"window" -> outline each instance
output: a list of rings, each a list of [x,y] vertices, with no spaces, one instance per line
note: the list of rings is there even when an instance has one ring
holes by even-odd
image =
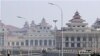
[[[10,46],[10,42],[8,42],[8,46]]]
[[[86,43],[83,43],[83,47],[86,47]]]
[[[77,37],[77,41],[80,41],[80,37]]]
[[[1,30],[4,31],[4,29]]]
[[[33,46],[33,40],[30,40],[30,45]]]
[[[76,26],[79,27],[81,26]]]
[[[36,31],[39,32],[41,31]]]
[[[26,47],[27,46],[29,45],[29,41],[27,39],[25,42]]]
[[[73,37],[71,37],[71,41],[74,41],[76,39]]]
[[[71,47],[74,47],[76,45],[73,43],[71,43]]]
[[[14,46],[14,42],[12,42],[12,46]]]
[[[55,40],[53,40],[53,44],[55,47]]]
[[[42,29],[42,27],[39,28]]]
[[[69,41],[69,39],[70,38],[66,37],[65,41]]]
[[[75,30],[78,32],[80,30]]]
[[[69,24],[68,27],[71,27]]]
[[[83,41],[86,41],[86,37],[83,37]]]
[[[46,29],[46,27],[43,28]]]
[[[84,27],[86,26],[81,26]]]
[[[44,45],[47,46],[47,40],[44,40]]]
[[[80,43],[77,43],[77,47],[80,47]]]
[[[52,40],[49,40],[49,46],[53,45],[52,44]]]
[[[39,41],[40,45],[41,47],[42,45],[42,40]]]
[[[19,42],[16,42],[16,45],[19,46]]]
[[[35,46],[39,45],[38,44],[38,40],[35,40]]]
[[[24,44],[24,42],[21,42],[21,46],[25,45]]]
[[[49,27],[46,28],[49,29]]]
[[[65,44],[65,47],[69,47],[69,43],[67,41]]]
[[[90,40],[88,41],[92,41],[92,37],[87,38]]]

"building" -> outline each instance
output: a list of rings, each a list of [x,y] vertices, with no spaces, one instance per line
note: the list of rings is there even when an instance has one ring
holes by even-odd
[[[100,29],[100,19],[98,17],[96,21],[92,26],[92,27],[96,29]]]
[[[33,20],[30,25],[28,22],[25,22],[24,26],[21,28],[16,27],[11,25],[7,25],[3,24],[0,20],[0,47],[1,47],[0,49],[8,49],[15,50],[13,49],[17,50],[21,49],[26,50],[36,50],[51,49],[58,48],[56,49],[61,49],[62,45],[64,50],[73,50],[77,51],[85,49],[83,50],[95,50],[100,49],[100,21],[98,18],[96,21],[92,26],[93,27],[89,27],[88,24],[89,23],[86,23],[84,19],[82,19],[78,11],[76,11],[72,19],[67,23],[66,24],[67,26],[66,27],[62,27],[62,30],[57,29],[56,25],[55,28],[56,29],[51,29],[52,26],[48,24],[44,18],[42,20],[39,24],[35,24],[35,23]],[[63,38],[62,36],[63,34]]]
[[[10,26],[6,25],[6,28],[8,32],[7,31],[7,36],[4,38],[6,38],[5,41],[5,48],[10,49],[17,49],[32,50],[38,50],[47,49],[51,49],[55,48],[55,38],[52,30],[51,29],[51,25],[48,24],[44,18],[43,18],[41,22],[39,23],[41,24],[36,25],[34,21],[33,20],[29,26],[28,22],[25,22],[24,27],[23,28],[19,28],[12,26]]]
[[[5,26],[0,20],[0,51],[4,45],[4,41],[5,37],[4,39],[5,35]]]
[[[97,28],[99,28],[100,29],[99,27],[100,25],[100,24],[97,24],[98,23],[100,22],[95,23],[94,26],[95,26],[96,23],[96,26],[98,25],[98,27],[94,27],[94,28],[92,27],[88,27],[88,23],[86,23],[84,19],[82,19],[78,11],[76,11],[72,19],[68,21],[70,22],[65,24],[68,26],[66,27],[61,28],[64,30],[58,30],[57,33],[57,39],[56,37],[57,40],[56,41],[57,45],[56,43],[57,47],[57,48],[61,48],[61,42],[63,42],[63,45],[62,43],[64,50],[77,50],[77,51],[85,49],[83,50],[94,50],[98,48],[99,50],[100,48],[100,31],[95,28]],[[62,36],[63,34],[63,38]],[[61,41],[62,40],[64,41]]]

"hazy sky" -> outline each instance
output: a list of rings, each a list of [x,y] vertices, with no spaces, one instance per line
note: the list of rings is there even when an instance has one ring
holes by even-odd
[[[60,11],[56,6],[50,5],[49,6],[48,2],[51,2],[58,5],[63,9],[63,12],[64,16],[63,14],[64,19],[63,23],[64,23],[64,26],[66,26],[65,24],[68,23],[68,20],[72,19],[73,15],[74,15],[75,11],[79,11],[79,12],[82,17],[82,19],[86,20],[87,23],[89,23],[89,25],[93,24],[93,23],[96,19],[97,17],[100,18],[100,1],[98,0],[82,0],[84,1],[80,0],[69,0],[71,1],[65,0],[57,0],[59,1],[55,0],[54,1],[52,0],[40,0],[42,1],[36,0],[2,0],[0,5],[0,9],[1,13],[0,18],[5,24],[8,24],[13,25],[18,27],[22,27],[25,21],[25,19],[21,19],[16,17],[17,16],[21,16],[27,19],[27,22],[28,20],[30,24],[32,20],[34,20],[36,24],[40,23],[42,18],[44,17],[49,24],[53,26],[54,26],[53,20],[56,19],[58,20],[57,25],[59,28],[61,23],[60,20]]]

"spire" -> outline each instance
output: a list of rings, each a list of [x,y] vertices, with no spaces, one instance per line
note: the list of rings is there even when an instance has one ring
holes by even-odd
[[[96,25],[100,25],[100,19],[98,17],[95,23]]]
[[[32,27],[36,26],[35,25],[34,21],[33,19],[30,25]]]
[[[97,18],[97,19],[93,25],[91,25],[95,28],[100,28],[100,18]]]
[[[41,22],[42,23],[46,23],[46,21],[44,17]]]
[[[28,29],[29,27],[29,25],[27,21],[26,21],[24,25],[25,26],[23,27]]]
[[[81,19],[81,16],[80,16],[78,11],[76,11],[73,17],[73,19]]]
[[[47,25],[45,18],[43,18],[40,24],[41,25]]]

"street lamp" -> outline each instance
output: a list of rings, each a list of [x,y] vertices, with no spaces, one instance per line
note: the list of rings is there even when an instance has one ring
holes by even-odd
[[[27,21],[26,18],[19,16],[16,17],[18,18],[25,19],[25,21]]]
[[[63,56],[63,28],[62,30],[63,24],[63,13],[62,9],[59,5],[52,3],[48,3],[48,4],[56,6],[60,11],[61,12],[60,16],[61,14],[61,31],[62,35],[61,33],[62,37],[62,43],[61,48],[62,52],[61,56]]]
[[[28,20],[25,18],[20,16],[17,16],[17,18],[25,19],[26,23]],[[30,52],[30,45],[28,51],[28,56],[31,55]],[[23,52],[20,52],[21,56],[22,54],[21,53]]]
[[[55,34],[55,40],[56,38],[57,26],[56,27],[57,20],[53,20],[53,21],[55,24],[54,30]],[[56,44],[56,41],[55,42]],[[55,44],[55,46],[56,46],[56,45]]]
[[[56,27],[57,20],[53,20],[53,21],[55,24],[55,29]],[[56,28],[55,31],[57,30]]]

